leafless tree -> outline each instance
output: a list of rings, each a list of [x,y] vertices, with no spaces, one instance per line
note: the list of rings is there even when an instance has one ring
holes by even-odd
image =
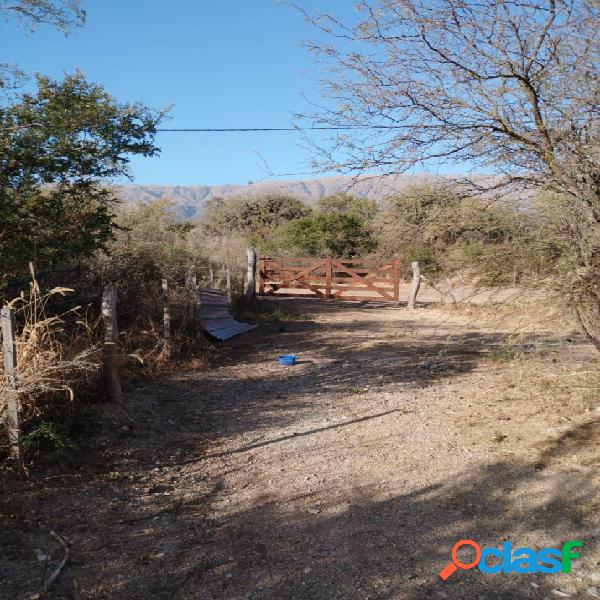
[[[0,0],[0,15],[7,20],[15,18],[23,28],[30,32],[34,31],[37,26],[43,23],[49,24],[68,34],[74,27],[83,25],[85,18],[85,12],[81,7],[81,0]],[[10,98],[9,94],[20,87],[26,79],[26,75],[13,63],[0,62],[0,97]]]
[[[585,330],[592,335],[600,349],[600,126],[600,5],[598,0],[376,0],[358,3],[358,19],[349,25],[332,14],[309,14],[296,4],[305,17],[327,34],[324,42],[309,44],[324,67],[323,87],[328,103],[306,117],[316,126],[351,127],[316,147],[318,165],[326,170],[396,173],[424,164],[453,164],[490,174],[495,186],[514,183],[550,188],[569,200],[566,209],[576,217],[572,245],[579,261],[576,275],[570,274],[568,289]]]
[[[339,133],[326,148],[321,148],[321,165],[327,169],[400,172],[423,162],[471,164],[483,171],[508,176],[505,180],[554,185],[585,203],[594,222],[600,222],[599,105],[600,10],[596,0],[383,0],[358,4],[359,21],[347,26],[332,14],[304,15],[332,37],[332,43],[310,45],[329,69],[324,82],[325,93],[334,103],[312,115],[315,125],[350,126],[358,128]]]
[[[32,31],[40,23],[47,23],[67,33],[75,26],[81,26],[85,19],[85,13],[81,8],[81,0],[0,0],[0,11],[6,18],[15,17],[25,27]]]

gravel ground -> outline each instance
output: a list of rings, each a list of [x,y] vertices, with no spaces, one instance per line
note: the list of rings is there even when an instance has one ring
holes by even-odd
[[[599,508],[600,415],[596,393],[565,384],[561,374],[599,369],[595,351],[571,334],[542,330],[528,340],[531,355],[515,359],[504,351],[508,334],[484,321],[432,307],[411,312],[383,305],[281,299],[273,304],[295,317],[262,324],[259,329],[222,345],[211,367],[144,385],[130,392],[111,435],[100,436],[75,466],[49,469],[15,488],[6,484],[0,506],[0,598],[28,598],[60,560],[63,549],[48,533],[52,529],[70,543],[70,560],[46,597],[82,599],[419,599],[423,598],[486,599],[600,598]],[[570,575],[484,575],[476,570],[458,572],[445,583],[437,577],[456,541],[467,538],[494,547],[509,539],[515,547],[558,547],[568,539],[582,539],[585,546]],[[300,365],[280,367],[275,358],[284,351],[299,354]]]

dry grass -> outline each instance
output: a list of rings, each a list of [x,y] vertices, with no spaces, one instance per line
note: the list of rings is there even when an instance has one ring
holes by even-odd
[[[17,396],[21,424],[24,425],[48,412],[62,412],[75,401],[75,391],[84,384],[89,385],[95,378],[100,366],[99,346],[93,343],[93,329],[78,313],[81,307],[75,307],[60,315],[47,316],[46,305],[57,295],[63,296],[73,291],[67,288],[55,288],[42,295],[34,277],[28,295],[23,294],[7,304],[14,310],[16,323],[17,379]],[[6,410],[7,385],[3,372],[4,367],[0,364],[0,415]],[[65,321],[75,321],[76,332],[65,332]]]

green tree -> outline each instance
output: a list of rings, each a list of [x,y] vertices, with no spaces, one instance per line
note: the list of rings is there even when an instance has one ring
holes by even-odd
[[[0,272],[3,283],[25,268],[30,260],[43,267],[85,256],[104,245],[110,239],[113,227],[112,208],[116,198],[106,184],[115,178],[129,176],[128,165],[131,155],[151,156],[159,152],[154,143],[154,134],[161,115],[140,104],[118,104],[101,86],[87,82],[79,72],[59,82],[38,75],[36,92],[22,95],[18,102],[0,110]]]
[[[372,222],[377,212],[377,202],[368,198],[357,197],[347,194],[341,193],[323,197],[317,201],[317,211],[330,214],[335,213],[351,214],[361,219],[366,223]]]
[[[349,258],[371,253],[377,246],[369,228],[361,218],[353,214],[334,212],[317,212],[312,215],[295,220],[288,225],[283,236],[289,249],[312,256],[329,255]]]
[[[277,246],[281,229],[289,222],[310,215],[311,209],[299,200],[289,196],[271,195],[266,196],[224,199],[218,198],[208,202],[205,213],[201,220],[201,224],[205,235],[211,237],[221,237],[226,234],[243,236],[248,243],[253,245],[262,251],[271,251]]]

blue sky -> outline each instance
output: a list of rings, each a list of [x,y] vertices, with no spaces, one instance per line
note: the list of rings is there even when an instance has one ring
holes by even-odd
[[[274,0],[181,0],[174,2],[159,0],[83,0],[88,22],[68,37],[48,26],[42,26],[33,34],[24,33],[14,21],[0,21],[0,62],[17,62],[25,72],[40,72],[57,78],[78,68],[91,80],[101,83],[120,101],[141,101],[153,107],[173,106],[167,127],[284,127],[290,124],[292,113],[308,109],[304,94],[318,102],[313,59],[302,45],[303,40],[314,38],[316,33],[295,10]],[[243,183],[265,177],[257,152],[264,157],[275,173],[304,173],[310,156],[299,145],[301,141],[295,133],[161,133],[157,140],[162,149],[160,157],[150,159],[136,158],[131,165],[136,183],[181,184]],[[350,0],[328,0],[327,8],[352,19],[354,3]],[[324,5],[317,0],[304,0],[302,5],[312,10]]]

